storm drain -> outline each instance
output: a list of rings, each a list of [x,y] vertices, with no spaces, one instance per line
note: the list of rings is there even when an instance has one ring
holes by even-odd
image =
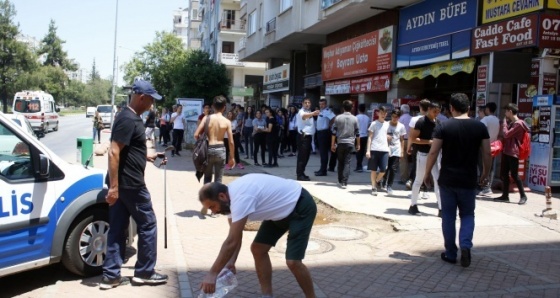
[[[311,238],[310,237],[306,251],[306,254],[312,255],[326,253],[331,251],[334,249],[334,245],[327,241],[319,239]],[[275,250],[280,253],[284,253],[286,252],[286,248],[287,242],[285,241],[278,241],[277,246],[276,244]]]
[[[325,226],[321,227],[317,227],[313,229],[315,236],[324,239],[329,240],[344,241],[357,240],[365,238],[368,236],[368,233],[359,229],[349,227],[339,226]]]

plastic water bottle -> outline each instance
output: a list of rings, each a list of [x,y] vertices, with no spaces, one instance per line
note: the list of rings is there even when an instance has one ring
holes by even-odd
[[[237,279],[234,273],[228,269],[224,268],[220,273],[216,281],[216,288],[214,293],[210,294],[204,293],[202,290],[197,298],[219,298],[224,297],[236,287],[237,287],[238,283]]]

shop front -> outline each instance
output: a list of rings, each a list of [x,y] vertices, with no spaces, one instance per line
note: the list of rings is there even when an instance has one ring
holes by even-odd
[[[329,105],[341,107],[343,101],[349,99],[353,100],[356,107],[360,102],[369,105],[374,102],[381,103],[387,103],[387,93],[391,88],[391,71],[393,67],[394,33],[394,26],[388,26],[381,29],[323,48],[322,69],[322,80],[325,84],[325,97]]]
[[[289,93],[290,83],[290,64],[287,64],[265,71],[263,86],[263,92],[267,97],[266,104],[271,107],[286,107],[288,104]]]
[[[402,9],[400,14],[396,58],[396,67],[399,71],[395,81],[397,85],[396,92],[390,94],[390,100],[401,98],[427,98],[444,103],[448,101],[450,94],[459,92],[463,92],[472,97],[475,81],[475,70],[476,60],[471,58],[471,31],[477,24],[478,0],[468,0],[460,2],[454,2],[435,0],[427,0]]]

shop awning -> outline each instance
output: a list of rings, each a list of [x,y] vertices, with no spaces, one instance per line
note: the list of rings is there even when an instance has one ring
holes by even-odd
[[[399,70],[397,75],[399,79],[410,80],[414,78],[422,79],[428,76],[438,77],[439,75],[444,74],[453,75],[459,73],[459,72],[472,73],[475,67],[476,62],[476,58],[470,58],[466,59],[442,62],[419,68],[409,69],[405,69]]]

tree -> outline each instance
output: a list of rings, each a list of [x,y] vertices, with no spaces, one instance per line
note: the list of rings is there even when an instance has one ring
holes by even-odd
[[[59,67],[64,70],[77,71],[77,65],[67,58],[67,54],[62,48],[62,46],[65,42],[58,37],[56,33],[57,27],[55,26],[55,22],[51,19],[47,35],[42,39],[42,45],[39,51],[39,55],[46,54],[44,64],[45,66],[50,65],[50,66]]]
[[[19,33],[19,26],[13,23],[13,18],[17,14],[13,4],[10,3],[9,0],[0,0],[0,98],[2,102],[3,112],[6,113],[9,103],[8,98],[12,96],[17,90],[17,82],[21,75],[34,68],[36,64],[34,54],[27,49],[26,45],[16,40],[16,38]]]
[[[147,80],[150,80],[156,90],[167,99],[164,104],[174,104],[174,100],[172,94],[175,82],[171,81],[174,75],[185,61],[187,56],[187,52],[184,48],[180,38],[170,33],[164,32],[156,32],[156,37],[153,42],[144,47],[142,52],[136,53],[131,61],[124,65],[125,80],[131,84],[137,76]]]
[[[95,59],[93,61],[91,73],[89,77],[89,80],[92,81],[98,80],[100,79],[100,75],[98,71],[97,70],[96,66]]]
[[[203,98],[208,104],[216,95],[229,95],[231,83],[224,64],[214,62],[206,52],[199,50],[194,50],[189,52],[185,63],[174,73],[173,80],[174,89],[172,95],[176,97],[199,98]]]

